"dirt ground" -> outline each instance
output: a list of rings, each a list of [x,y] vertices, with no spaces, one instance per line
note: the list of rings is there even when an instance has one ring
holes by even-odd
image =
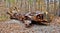
[[[35,25],[29,28],[26,28],[24,24],[20,21],[16,20],[9,20],[4,22],[0,22],[0,33],[60,33],[60,17],[56,17],[58,18],[54,18],[52,22],[51,21],[50,25],[45,26],[43,25]]]

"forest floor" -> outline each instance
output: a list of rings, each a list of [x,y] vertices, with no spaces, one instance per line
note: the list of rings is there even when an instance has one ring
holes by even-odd
[[[60,33],[60,17],[55,17],[57,18],[54,18],[52,22],[50,23],[51,24],[46,26],[42,25],[33,25],[32,27],[28,28],[25,27],[24,23],[20,22],[22,21],[14,20],[9,20],[4,22],[0,22],[0,33]]]

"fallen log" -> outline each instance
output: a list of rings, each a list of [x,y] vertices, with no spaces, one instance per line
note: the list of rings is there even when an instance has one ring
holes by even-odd
[[[15,13],[11,14],[13,13],[8,13],[10,16],[10,18],[19,20],[23,22],[26,26],[28,26],[33,23],[32,21],[36,21],[35,22],[41,24],[39,23],[43,23],[43,24],[48,22],[45,20],[44,19],[44,15],[42,14],[38,14],[34,16],[35,15],[29,16],[22,15],[18,13]]]

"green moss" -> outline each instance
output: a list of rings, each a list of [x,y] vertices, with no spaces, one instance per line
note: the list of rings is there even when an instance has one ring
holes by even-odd
[[[9,19],[10,18],[6,15],[4,14],[0,16],[0,21],[5,21]]]

